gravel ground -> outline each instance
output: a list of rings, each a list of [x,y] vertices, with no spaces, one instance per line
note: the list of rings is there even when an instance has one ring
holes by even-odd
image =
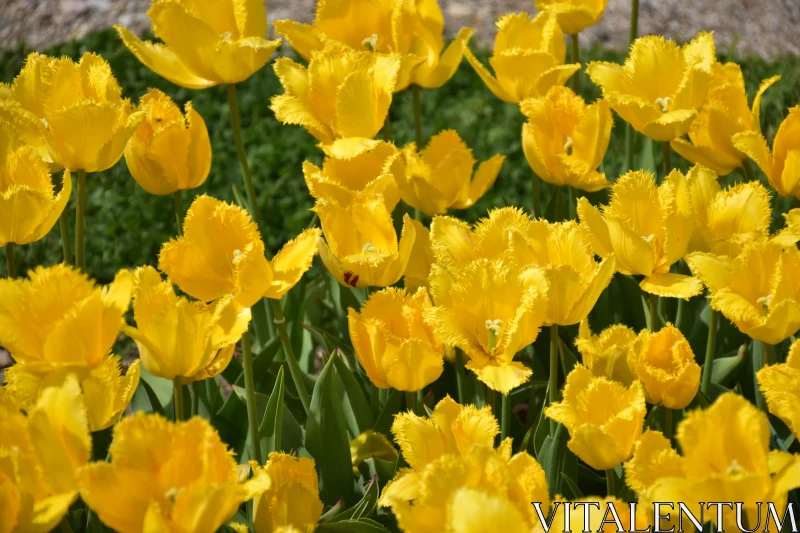
[[[796,28],[800,25],[800,0],[640,0],[640,34],[661,34],[678,39],[689,39],[701,30],[714,30],[719,49],[736,48],[741,54],[755,54],[771,59],[787,53],[800,55],[800,39]],[[145,14],[150,0],[0,0],[0,47],[15,46],[24,41],[32,48],[42,49],[54,44],[83,36],[87,32],[104,29],[118,22],[139,32],[149,28],[149,22]],[[448,22],[448,31],[452,34],[462,26],[469,25],[478,29],[478,39],[485,44],[491,44],[495,31],[494,22],[500,14],[522,10],[534,11],[532,0],[439,0]],[[598,43],[613,48],[627,47],[630,10],[630,0],[611,0],[602,21],[581,35],[582,46]],[[313,17],[315,0],[269,0],[270,19],[292,18],[309,22]]]

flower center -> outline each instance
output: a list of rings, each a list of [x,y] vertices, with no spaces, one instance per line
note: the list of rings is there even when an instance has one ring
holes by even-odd
[[[377,249],[371,242],[367,242],[363,247],[362,249],[362,253],[377,253]]]
[[[655,235],[653,234],[651,234],[646,237],[643,237],[643,240],[649,244],[651,244],[653,243],[655,239]]]
[[[733,459],[728,467],[726,471],[726,475],[734,477],[744,473],[744,468],[740,465],[736,459]]]
[[[233,258],[232,263],[235,265],[240,261],[243,255],[242,251],[238,249],[237,249],[233,251]]]
[[[496,346],[498,338],[501,332],[503,321],[499,319],[492,320],[488,318],[485,323],[485,326],[488,331],[488,341],[487,346],[489,352],[493,351]]]
[[[669,106],[671,101],[671,97],[665,97],[661,98],[657,98],[655,101],[656,105],[658,105],[661,109],[663,113],[665,113],[669,111]]]
[[[230,41],[232,38],[232,33],[230,32],[224,32],[224,33],[220,35],[221,39],[226,41]]]
[[[362,42],[362,46],[372,51],[377,51],[378,47],[379,36],[377,34],[373,34],[369,37],[365,38]]]
[[[757,303],[762,306],[762,312],[764,316],[769,314],[773,296],[770,294],[757,299]]]
[[[164,495],[165,499],[174,502],[177,497],[183,490],[183,488],[177,488],[173,487],[166,491]]]
[[[564,150],[567,155],[572,155],[573,145],[573,141],[572,137],[567,137],[566,141],[564,145]]]

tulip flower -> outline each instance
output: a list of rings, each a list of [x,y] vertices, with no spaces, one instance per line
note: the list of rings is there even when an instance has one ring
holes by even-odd
[[[161,276],[153,267],[141,267],[134,272],[133,299],[133,308],[136,327],[124,326],[123,331],[136,342],[143,365],[151,374],[171,380],[178,378],[184,383],[215,377],[226,368],[232,357],[236,344],[248,328],[251,316],[250,309],[240,306],[233,295],[223,297],[209,305],[198,302],[192,302],[175,294],[171,283],[161,280]]]
[[[208,420],[198,417],[182,423],[171,423],[158,414],[140,413],[124,419],[115,427],[113,439],[109,449],[110,462],[93,462],[81,470],[79,477],[80,494],[83,500],[105,525],[121,533],[137,533],[149,528],[155,531],[176,531],[195,532],[214,531],[230,519],[242,503],[262,493],[270,487],[270,477],[258,472],[251,480],[238,483],[236,461]]]
[[[785,363],[765,366],[758,371],[756,375],[761,391],[766,401],[770,412],[782,420],[789,428],[796,437],[800,434],[800,341],[795,341],[791,346]]]
[[[721,189],[716,175],[713,171],[696,164],[687,175],[691,199],[692,209],[695,215],[696,226],[688,250],[704,252],[735,257],[740,253],[743,246],[751,242],[763,241],[768,238],[772,216],[770,204],[770,195],[766,188],[756,181],[737,184],[725,190]]]
[[[398,457],[398,452],[384,435],[370,429],[363,432],[357,437],[350,441],[350,447],[351,461],[354,468],[354,474],[359,475],[358,466],[366,460],[371,458],[375,458],[390,461],[397,461]]]
[[[208,176],[211,166],[211,146],[204,119],[195,111],[190,101],[185,106],[185,112],[181,113],[179,107],[164,93],[156,89],[150,89],[147,94],[140,99],[140,107],[145,113],[145,117],[128,143],[124,153],[127,166],[134,179],[149,193],[159,195],[171,194],[177,191],[193,189],[203,184]]]
[[[303,162],[303,174],[311,196],[318,200],[323,199],[345,205],[349,204],[358,196],[383,195],[387,211],[392,212],[400,199],[398,187],[392,172],[392,164],[400,155],[394,145],[383,141],[358,139],[343,139],[322,147],[326,155],[321,168],[308,161]]]
[[[69,171],[65,171],[62,180],[63,186],[59,192],[55,193],[47,163],[43,162],[32,147],[22,144],[14,125],[5,121],[0,114],[0,145],[3,149],[0,153],[0,248],[10,243],[21,245],[27,244],[40,240],[52,229],[66,206],[71,193],[72,183]]]
[[[691,507],[697,507],[699,502],[741,502],[745,523],[755,524],[758,502],[773,502],[781,509],[779,501],[785,502],[788,491],[800,486],[800,480],[798,456],[779,451],[770,451],[770,431],[767,416],[742,396],[730,392],[720,396],[707,410],[691,410],[678,425],[677,436],[681,457],[667,448],[668,444],[661,440],[637,450],[636,462],[625,470],[638,474],[633,478],[645,488],[651,501],[666,502],[683,502]],[[723,507],[723,522],[733,523],[735,518],[733,509]],[[705,512],[706,521],[716,520],[715,513]],[[658,468],[641,469],[648,464],[660,464]]]
[[[645,330],[640,333],[633,350],[629,351],[629,365],[634,374],[643,383],[647,402],[671,409],[682,409],[689,405],[699,390],[701,369],[695,361],[695,355],[681,331],[668,322],[659,332],[653,333]]]
[[[710,292],[710,304],[713,309],[722,313],[744,333],[752,338],[768,344],[776,344],[796,333],[800,326],[800,290],[790,281],[800,276],[800,251],[795,247],[786,248],[771,242],[754,242],[744,247],[738,257],[732,258],[699,252],[690,254],[685,258],[693,274],[701,279]]]
[[[565,33],[572,35],[579,33],[585,29],[597,23],[602,16],[609,0],[534,0],[535,8],[541,11],[549,12],[556,15],[559,25]]]
[[[132,275],[124,269],[118,272],[113,283],[101,288],[86,276],[70,266],[60,264],[48,268],[38,267],[29,272],[29,280],[0,280],[0,342],[11,354],[18,363],[36,363],[52,369],[82,367],[91,370],[100,366],[110,351],[124,322],[123,316],[129,307]]]
[[[432,137],[429,144],[419,153],[416,144],[412,143],[403,148],[401,157],[395,160],[392,166],[392,172],[396,179],[404,202],[430,216],[446,213],[449,208],[464,209],[471,207],[485,194],[495,181],[506,157],[498,154],[479,165],[473,176],[474,167],[476,162],[471,151],[454,130],[445,130]]]
[[[582,498],[569,502],[563,502],[564,510],[559,510],[555,513],[548,531],[567,533],[581,533],[585,530],[600,533],[618,533],[618,526],[614,524],[616,518],[626,531],[631,521],[629,503],[612,496],[604,498],[592,497]],[[542,522],[538,521],[530,533],[547,533]],[[614,512],[610,513],[606,510],[613,507]]]
[[[615,271],[615,259],[613,255],[597,263],[592,252],[586,230],[574,221],[551,223],[541,219],[531,222],[525,230],[510,229],[509,234],[511,258],[519,265],[537,265],[543,268],[549,288],[548,299],[548,310],[545,320],[545,325],[572,325],[586,318],[601,294],[609,284]]]
[[[239,306],[250,308],[263,297],[279,300],[296,284],[311,265],[320,236],[319,229],[307,230],[288,243],[269,262],[264,255],[264,246],[258,229],[245,209],[204,195],[195,199],[184,218],[183,235],[162,245],[159,257],[159,268],[185,293],[203,302],[210,302],[233,293]]]
[[[414,392],[421,390],[439,378],[443,370],[444,347],[436,338],[431,327],[423,321],[423,316],[432,306],[427,290],[423,288],[412,294],[400,289],[388,288],[371,295],[359,312],[352,308],[348,309],[348,326],[355,353],[371,382],[379,388],[393,388],[401,391]]]
[[[345,205],[319,200],[312,210],[318,214],[325,239],[319,243],[320,257],[327,268],[340,284],[352,287],[385,287],[396,283],[403,274],[409,259],[416,235],[414,226],[406,214],[403,219],[403,229],[399,240],[382,195],[373,194]]]
[[[72,171],[98,172],[108,169],[119,160],[129,139],[143,118],[145,113],[135,110],[130,101],[121,97],[121,90],[111,71],[110,65],[99,55],[86,52],[77,63],[68,58],[52,58],[34,53],[29,56],[24,67],[11,86],[12,97],[28,115],[40,121],[42,125],[41,133],[46,143],[51,160],[57,165]]]
[[[8,84],[0,84],[0,93],[4,88],[8,91],[4,98],[0,94],[0,121],[4,130],[8,130],[19,142],[14,144],[24,144],[33,149],[39,159],[47,163],[52,174],[61,171],[64,167],[52,159],[44,135],[45,125],[39,117],[25,108],[21,102],[33,107],[37,112],[42,113],[41,104],[37,99],[39,95],[34,91],[25,87],[25,83],[33,83],[39,78],[38,71],[43,63],[50,61],[48,57],[37,54],[30,54],[26,60],[25,65],[18,76],[19,82]]]
[[[628,363],[628,355],[637,340],[637,335],[632,329],[622,324],[616,324],[605,329],[598,335],[592,334],[587,318],[580,322],[578,335],[574,342],[582,358],[583,365],[590,369],[593,375],[605,377],[611,380],[619,382],[628,387],[632,384],[634,377],[633,373]]]
[[[582,225],[587,228],[594,251],[601,257],[605,258],[615,254],[617,271],[623,274],[643,275],[644,279],[639,283],[642,290],[654,295],[687,299],[702,292],[702,284],[695,278],[670,272],[670,267],[684,255],[693,231],[694,220],[686,177],[678,171],[674,171],[667,176],[661,185],[657,187],[654,174],[644,171],[632,171],[617,179],[613,186],[611,202],[600,211],[585,198],[579,199],[577,211]]]
[[[28,410],[35,405],[43,390],[52,386],[60,386],[71,377],[77,378],[83,395],[90,431],[95,432],[108,428],[117,422],[130,403],[139,383],[140,375],[140,361],[136,360],[129,366],[124,374],[121,373],[120,357],[115,355],[106,356],[100,365],[92,370],[78,367],[53,368],[45,364],[35,363],[18,363],[5,370],[5,378],[8,389],[13,392],[23,409]]]
[[[789,197],[800,198],[800,138],[797,133],[800,129],[800,105],[790,109],[788,115],[781,124],[773,140],[773,149],[771,153],[764,137],[759,130],[752,130],[736,134],[733,139],[735,147],[756,162],[767,177],[770,184],[782,197]]]
[[[523,151],[529,164],[538,177],[547,182],[557,185],[566,185],[590,192],[598,191],[611,185],[603,174],[597,172],[608,147],[613,121],[608,104],[601,100],[587,106],[581,97],[565,86],[553,86],[544,96],[525,100],[520,106],[521,112],[529,118],[522,128]]]
[[[254,465],[254,471],[268,476],[271,481],[270,487],[255,499],[253,505],[253,523],[256,533],[278,533],[282,531],[313,531],[322,516],[323,505],[320,500],[317,476],[314,460],[306,457],[298,458],[285,453],[273,452],[264,467]]]
[[[760,116],[760,109],[762,97],[766,90],[781,78],[776,76],[763,80],[753,100],[752,108],[748,107],[747,94],[740,66],[735,63],[718,64],[714,65],[714,75],[710,83],[707,99],[692,122],[688,131],[688,140],[681,137],[675,138],[671,143],[672,148],[685,159],[694,163],[703,165],[720,175],[726,175],[741,165],[746,155],[734,145],[734,136],[742,132],[750,132],[754,135],[761,135]]]
[[[307,67],[284,57],[275,61],[274,70],[285,90],[285,94],[272,96],[271,107],[277,119],[283,123],[300,125],[323,144],[329,144],[340,138],[361,138],[372,139],[381,129],[387,116],[401,63],[399,56],[376,54],[365,51],[354,51],[341,45],[330,45],[312,54]]]
[[[506,531],[517,533],[529,532],[538,521],[535,510],[530,502],[542,502],[542,508],[546,514],[550,502],[545,474],[541,465],[524,451],[512,456],[509,447],[502,451],[479,445],[461,455],[447,454],[428,464],[416,477],[415,483],[406,483],[411,474],[401,472],[384,490],[378,505],[391,508],[401,530],[411,533],[430,531],[450,531],[486,533],[502,528]]]
[[[70,375],[61,386],[46,388],[25,416],[19,409],[14,398],[4,388],[0,388],[0,437],[3,459],[0,469],[0,514],[4,531],[52,531],[66,515],[78,495],[77,476],[79,471],[91,458],[92,441],[89,431],[85,409],[77,379]]]
[[[415,229],[416,236],[409,259],[403,277],[404,286],[407,291],[416,292],[419,287],[427,287],[431,266],[434,261],[433,252],[430,239],[430,231],[419,221],[412,219],[411,222]]]
[[[220,84],[234,84],[245,80],[267,63],[281,43],[280,39],[270,41],[266,40],[268,20],[264,2],[237,2],[233,0],[218,0],[198,3],[187,0],[155,0],[147,12],[155,35],[162,43],[142,41],[127,29],[118,24],[114,26],[126,47],[148,68],[173,83],[189,89],[203,89]]]
[[[480,380],[493,390],[506,394],[529,379],[532,370],[519,362],[513,361],[515,354],[536,340],[540,327],[548,315],[548,283],[545,270],[537,266],[522,268],[499,259],[477,259],[455,270],[455,277],[439,268],[431,272],[430,287],[436,306],[427,312],[426,317],[438,338],[445,344],[459,348],[469,357],[466,367],[474,372]]]
[[[493,56],[488,60],[494,71],[494,75],[476,58],[468,47],[463,48],[467,60],[495,96],[506,102],[517,104],[528,98],[545,95],[552,86],[562,85],[576,72],[581,68],[579,63],[565,65],[566,47],[562,30],[559,26],[556,16],[549,13],[543,12],[533,18],[527,13],[507,14],[497,21],[498,32],[494,42]]]
[[[591,62],[587,68],[588,76],[602,89],[603,99],[628,123],[636,130],[656,141],[670,141],[687,133],[700,108],[705,101],[716,61],[713,35],[709,33],[700,33],[690,42],[681,47],[674,42],[659,36],[642,37],[633,42],[629,56],[623,65],[604,62]]]
[[[635,381],[627,388],[621,384],[603,377],[594,376],[588,368],[578,365],[568,374],[563,392],[563,401],[555,403],[544,409],[544,416],[564,425],[569,432],[568,448],[591,467],[600,470],[613,469],[631,456],[635,444],[642,432],[646,410],[644,393],[640,381]]]

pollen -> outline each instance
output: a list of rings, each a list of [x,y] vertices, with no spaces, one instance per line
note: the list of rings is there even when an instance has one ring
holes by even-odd
[[[651,244],[653,243],[655,239],[655,235],[653,234],[651,234],[646,237],[643,238],[643,240],[649,244]]]
[[[493,320],[487,319],[485,323],[486,329],[492,332],[496,335],[500,334],[503,322],[502,320],[498,319]]]
[[[362,249],[362,253],[377,253],[377,249],[371,242],[367,242],[363,247]]]
[[[235,265],[240,261],[243,254],[241,250],[237,249],[235,251],[234,249],[232,263]]]

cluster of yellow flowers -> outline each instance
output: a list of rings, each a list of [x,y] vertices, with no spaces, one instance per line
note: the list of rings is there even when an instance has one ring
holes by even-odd
[[[208,179],[213,151],[205,122],[189,101],[182,109],[165,93],[151,88],[135,105],[125,98],[105,59],[88,51],[77,61],[32,53],[12,83],[0,86],[0,245],[6,248],[9,277],[0,281],[0,343],[15,359],[0,390],[0,533],[70,528],[79,496],[86,515],[119,532],[210,532],[222,527],[261,533],[312,533],[320,522],[343,525],[335,531],[386,531],[392,514],[401,532],[539,532],[537,513],[565,500],[563,478],[575,501],[623,503],[615,481],[622,478],[646,510],[654,502],[742,502],[751,524],[759,502],[784,502],[800,483],[800,456],[776,445],[767,410],[800,437],[800,340],[793,343],[783,364],[773,350],[800,330],[800,208],[785,213],[783,227],[773,232],[772,192],[752,174],[752,158],[778,196],[800,198],[800,107],[789,110],[769,149],[760,125],[761,97],[779,78],[764,79],[750,105],[739,65],[717,61],[712,34],[702,33],[682,46],[656,35],[634,39],[625,64],[591,62],[584,71],[602,90],[602,98],[588,104],[578,93],[578,33],[599,20],[608,0],[535,0],[539,15],[511,14],[501,17],[488,70],[468,48],[473,29],[465,28],[445,47],[444,18],[436,0],[319,0],[312,25],[282,19],[273,25],[303,60],[280,57],[272,64],[285,92],[271,98],[277,120],[302,127],[319,142],[323,163],[301,166],[319,225],[306,230],[267,259],[253,181],[241,136],[235,86],[265,65],[282,42],[267,40],[267,16],[262,0],[154,0],[148,14],[160,43],[146,42],[119,26],[120,39],[143,64],[173,83],[193,90],[226,84],[247,199],[243,207],[198,194],[184,214],[182,196]],[[388,405],[385,389],[405,392],[408,411],[397,413],[390,428],[400,454],[384,435],[327,412],[319,377],[313,393],[294,353],[281,301],[310,268],[317,254],[340,288],[364,296],[362,306],[345,312],[354,359],[345,383],[348,406],[366,402],[356,375],[363,369],[376,413]],[[474,225],[447,214],[472,207],[491,189],[506,159],[499,154],[479,163],[456,131],[444,130],[423,142],[419,90],[440,87],[454,75],[464,56],[495,97],[518,106],[525,119],[520,142],[534,176],[532,213],[512,206],[492,210]],[[84,249],[87,173],[102,172],[123,158],[133,179],[150,194],[174,195],[178,235],[162,245],[156,265],[120,270],[112,283],[100,287],[87,275]],[[268,307],[310,435],[333,424],[348,425],[352,464],[330,464],[336,453],[284,453],[278,430],[270,448],[263,445],[267,425],[282,426],[283,390],[259,408],[255,392],[251,330],[262,299]],[[183,386],[217,379],[232,361],[239,344],[248,419],[248,455],[236,457],[212,423],[184,404]],[[719,313],[753,341],[762,358],[753,357],[758,408],[736,391],[711,394]],[[632,169],[616,177],[602,165],[612,135],[612,110],[637,133],[664,145],[664,173]],[[616,275],[638,282],[648,327],[640,332],[620,323],[593,334],[588,317]],[[16,276],[13,247],[42,239],[60,219],[65,262]],[[132,413],[129,407],[143,372],[173,382],[172,421],[157,413]],[[709,297],[707,346],[702,369],[680,325],[684,302],[706,291]],[[563,189],[610,192],[606,205],[594,205],[585,195],[571,202],[575,220],[546,220],[541,209],[541,181],[551,185],[555,203]],[[414,94],[416,142],[396,147],[387,115],[395,94],[408,88]],[[550,329],[546,399],[538,396],[527,357],[543,326]],[[606,474],[607,495],[583,497],[567,469],[568,456]],[[320,496],[335,490],[328,477],[343,472],[348,487],[364,468],[375,470],[360,485],[365,498],[353,508]],[[441,379],[447,365],[455,369],[460,404],[448,396],[425,405],[419,393]],[[512,394],[531,391],[521,445],[513,440]],[[139,358],[126,366],[111,350],[122,333],[136,344]],[[580,363],[570,364],[559,327],[576,327]],[[74,246],[65,214],[75,175],[78,184]],[[97,456],[97,432],[114,427],[108,457]],[[687,173],[671,166],[672,149],[692,165]],[[666,299],[679,299],[674,324],[667,320]],[[654,525],[651,511],[627,517],[641,525]],[[572,38],[572,63],[567,63],[566,34]],[[720,181],[736,170],[745,180]],[[537,400],[544,420],[535,424]],[[378,461],[392,466],[387,479]]]

